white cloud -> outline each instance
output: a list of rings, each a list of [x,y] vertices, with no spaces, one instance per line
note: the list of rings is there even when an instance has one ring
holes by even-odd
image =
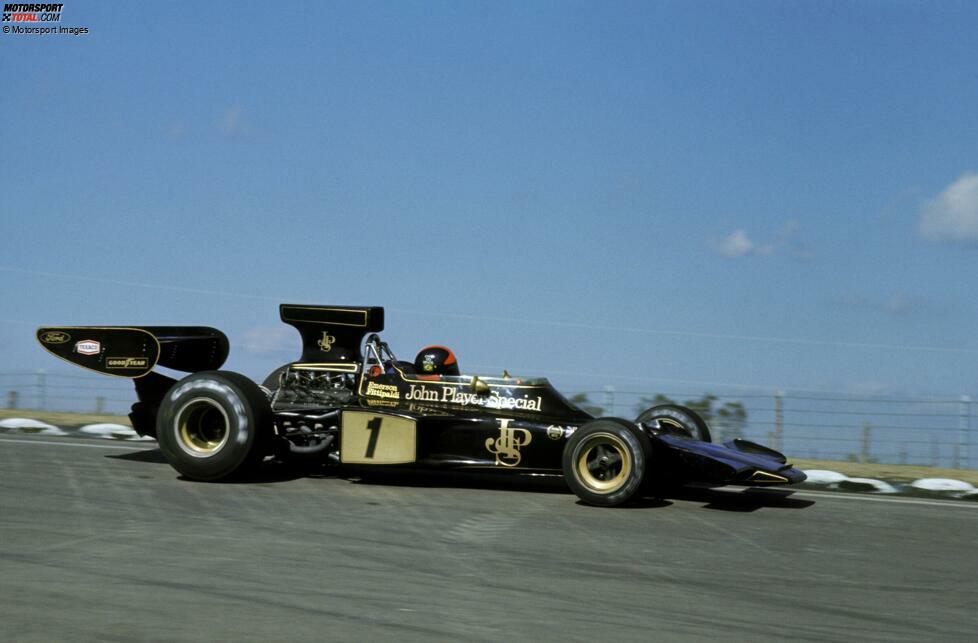
[[[748,256],[771,256],[780,252],[785,252],[797,258],[805,259],[810,257],[810,253],[796,239],[796,235],[801,225],[795,220],[789,220],[778,232],[771,243],[758,243],[752,240],[744,229],[738,229],[719,240],[713,240],[710,244],[717,253],[728,259],[736,259]]]
[[[831,301],[838,305],[869,310],[879,313],[884,313],[892,315],[906,315],[928,306],[929,302],[923,301],[898,292],[885,296],[844,295],[835,298]]]
[[[279,355],[287,353],[297,355],[301,352],[301,340],[298,334],[293,328],[282,326],[262,327],[250,329],[244,332],[239,342],[233,344],[249,353],[260,355]]]
[[[714,244],[716,251],[723,256],[729,258],[739,258],[750,254],[755,250],[755,245],[748,237],[746,233],[743,229],[739,229]]]
[[[796,219],[791,219],[786,222],[779,234],[779,240],[786,242],[796,234],[800,229],[800,224]]]
[[[886,395],[893,395],[895,391],[894,387],[890,384],[875,380],[866,380],[864,381],[858,381],[850,382],[845,388],[847,393],[857,396],[864,396],[869,395],[873,396]]]
[[[915,307],[916,302],[902,294],[898,293],[885,299],[882,303],[883,309],[889,312],[900,314],[911,311]]]
[[[971,244],[978,244],[978,173],[966,172],[934,198],[926,202],[922,207],[919,225],[921,234],[930,241]]]
[[[244,116],[244,111],[242,107],[238,106],[233,106],[226,110],[219,124],[219,127],[222,133],[229,137],[238,137],[246,135],[249,131]]]
[[[167,132],[170,137],[176,139],[183,138],[187,132],[187,126],[181,121],[175,121],[170,123],[169,127],[167,128]]]

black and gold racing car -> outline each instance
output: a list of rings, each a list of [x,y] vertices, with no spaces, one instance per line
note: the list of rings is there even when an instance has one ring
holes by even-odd
[[[300,360],[277,368],[260,384],[238,373],[218,370],[228,357],[229,343],[222,331],[207,327],[128,327],[116,326],[44,327],[37,330],[38,342],[57,357],[100,373],[133,379],[138,399],[129,415],[135,431],[155,438],[169,463],[181,474],[194,480],[221,480],[247,472],[268,457],[318,459],[326,464],[559,474],[584,503],[614,507],[657,485],[696,483],[710,485],[781,485],[802,482],[806,475],[788,464],[783,454],[740,438],[721,445],[712,443],[708,425],[690,409],[674,405],[653,406],[634,419],[595,417],[568,401],[544,378],[510,376],[494,377],[438,371],[427,362],[399,361],[378,334],[385,327],[382,307],[280,305],[281,320],[300,331],[303,348]],[[157,366],[192,373],[179,380],[156,371]]]

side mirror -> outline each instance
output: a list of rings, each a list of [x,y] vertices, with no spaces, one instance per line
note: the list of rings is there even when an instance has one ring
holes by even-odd
[[[473,376],[470,385],[471,390],[475,393],[481,395],[488,394],[491,390],[489,385],[485,381],[480,380],[478,376]]]

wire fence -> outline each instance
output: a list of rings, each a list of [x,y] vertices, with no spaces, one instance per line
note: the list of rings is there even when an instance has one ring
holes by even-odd
[[[107,414],[126,414],[135,399],[135,394],[131,380],[127,378],[107,378],[97,375],[50,372],[43,370],[31,371],[0,371],[0,392],[3,396],[2,404],[5,409],[14,409]]]
[[[710,424],[716,442],[739,436],[769,446],[797,459],[838,460],[874,463],[907,464],[974,469],[978,463],[977,406],[970,396],[950,396],[938,398],[923,398],[813,394],[772,391],[768,393],[716,395],[710,406],[714,412]],[[599,390],[584,391],[588,399],[602,414],[633,418],[650,404],[657,393],[677,402],[695,407],[703,401],[705,392],[620,390],[610,386]],[[716,412],[739,404],[743,410],[742,420],[735,415]]]
[[[978,403],[968,396],[949,396],[941,398],[878,397],[772,391],[768,393],[718,394],[709,405],[714,412],[710,422],[715,442],[738,436],[767,445],[796,458],[925,465],[958,468],[978,468]],[[37,371],[0,371],[0,392],[3,408],[14,409],[89,413],[126,414],[136,397],[130,380],[78,373]],[[600,414],[634,418],[659,393],[681,404],[702,401],[705,393],[687,390],[623,390],[608,386],[598,390],[583,391],[587,401]],[[715,412],[739,404],[743,415]]]

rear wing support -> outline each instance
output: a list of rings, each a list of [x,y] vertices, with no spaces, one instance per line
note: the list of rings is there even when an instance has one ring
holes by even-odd
[[[302,337],[303,349],[301,359],[306,362],[325,363],[341,363],[362,362],[361,346],[364,336],[370,333],[383,331],[384,325],[384,309],[380,307],[361,307],[315,306],[288,304],[281,304],[280,309],[281,320],[297,329]]]

